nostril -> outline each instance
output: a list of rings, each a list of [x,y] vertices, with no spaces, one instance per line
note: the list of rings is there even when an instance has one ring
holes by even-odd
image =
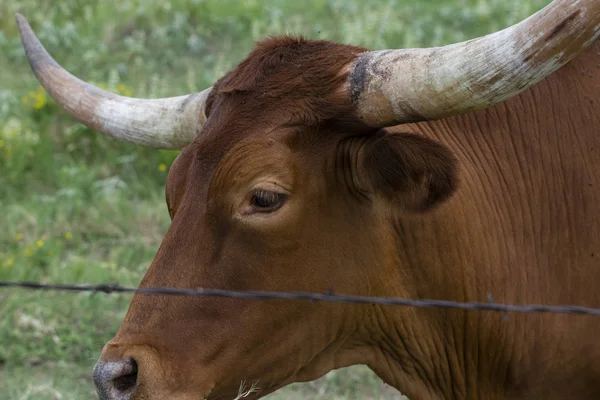
[[[137,368],[137,363],[134,359],[130,359],[130,372],[123,374],[125,375],[119,376],[114,378],[113,383],[115,389],[122,392],[126,392],[135,387],[136,386],[138,369]]]
[[[129,399],[135,388],[137,383],[138,369],[138,364],[134,359],[130,358],[124,360],[107,362],[99,360],[94,369],[93,376],[94,380],[100,400],[124,400]]]

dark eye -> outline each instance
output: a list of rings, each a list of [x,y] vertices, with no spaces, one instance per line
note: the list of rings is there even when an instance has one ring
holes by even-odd
[[[280,207],[286,199],[286,195],[281,193],[271,191],[263,190],[257,190],[253,192],[250,202],[255,211],[262,212],[269,212],[274,211]]]

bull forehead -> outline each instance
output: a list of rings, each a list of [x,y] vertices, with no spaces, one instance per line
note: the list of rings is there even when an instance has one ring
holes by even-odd
[[[219,202],[233,199],[222,197],[241,193],[259,180],[269,180],[286,185],[286,189],[291,190],[295,180],[295,166],[293,154],[289,146],[289,140],[297,130],[282,126],[268,127],[258,124],[250,126],[242,121],[223,121],[214,128],[200,134],[194,143],[185,149],[171,168],[167,184],[167,193],[172,186],[171,193],[178,197],[189,191],[193,193],[195,205],[201,196],[202,203]]]
[[[290,192],[295,182],[295,165],[293,156],[289,148],[283,144],[280,138],[273,138],[251,137],[234,146],[221,160],[211,182],[211,191],[218,193],[224,188],[233,190],[242,189],[257,181],[272,181],[284,186]]]
[[[249,177],[271,167],[281,169],[290,159],[286,147],[303,148],[304,143],[327,140],[319,135],[370,130],[354,117],[354,109],[346,89],[347,67],[363,49],[321,41],[308,41],[301,38],[281,37],[260,42],[247,58],[215,84],[207,100],[206,112],[207,120],[194,142],[183,151],[181,159],[187,159],[186,165],[193,161],[194,178],[203,181],[205,190],[217,171],[230,170],[236,165],[244,165],[237,178]],[[220,172],[219,176],[228,175]]]
[[[251,126],[269,119],[272,125],[281,124],[315,125],[331,119],[346,118],[348,114],[354,114],[347,86],[348,67],[358,55],[367,50],[357,47],[337,44],[325,41],[313,41],[292,37],[276,37],[259,42],[254,50],[238,65],[215,84],[207,100],[206,113],[208,117],[205,132],[235,121],[244,126],[244,121]]]

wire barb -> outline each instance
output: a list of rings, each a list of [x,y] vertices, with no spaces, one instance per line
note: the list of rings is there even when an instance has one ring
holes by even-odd
[[[190,289],[161,287],[149,288],[138,288],[121,286],[117,283],[108,283],[95,285],[87,284],[44,284],[36,282],[26,282],[0,281],[0,289],[19,288],[33,290],[102,293],[108,294],[125,293],[134,293],[148,295],[188,296],[198,297],[207,296],[254,300],[302,300],[316,302],[350,303],[357,304],[372,304],[426,308],[455,309],[502,312],[506,317],[509,312],[524,313],[545,313],[600,316],[600,308],[595,308],[573,305],[554,305],[534,304],[516,305],[497,303],[490,297],[491,302],[460,302],[447,300],[429,299],[414,299],[383,297],[376,297],[336,294],[330,289],[327,293],[297,292],[247,291],[233,291],[221,289],[200,288]]]

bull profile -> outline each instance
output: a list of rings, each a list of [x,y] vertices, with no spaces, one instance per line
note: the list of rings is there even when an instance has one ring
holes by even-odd
[[[140,286],[324,292],[333,286],[337,292],[359,295],[485,301],[489,292],[502,303],[580,304],[600,308],[600,266],[596,255],[600,249],[600,115],[596,112],[600,91],[600,2],[595,0],[558,0],[519,24],[477,39],[438,48],[371,51],[360,47],[283,36],[261,41],[245,60],[203,92],[166,99],[137,99],[118,96],[88,84],[69,74],[47,53],[22,15],[17,19],[26,53],[36,77],[56,102],[84,125],[120,140],[157,148],[182,149],[167,177],[166,200],[172,222]],[[135,295],[117,335],[105,346],[93,372],[100,400],[220,400],[235,399],[241,382],[256,382],[257,388],[246,398],[254,400],[293,382],[313,380],[336,368],[363,363],[412,399],[598,399],[600,395],[600,321],[584,317],[516,315],[507,319],[495,313],[340,304]]]

